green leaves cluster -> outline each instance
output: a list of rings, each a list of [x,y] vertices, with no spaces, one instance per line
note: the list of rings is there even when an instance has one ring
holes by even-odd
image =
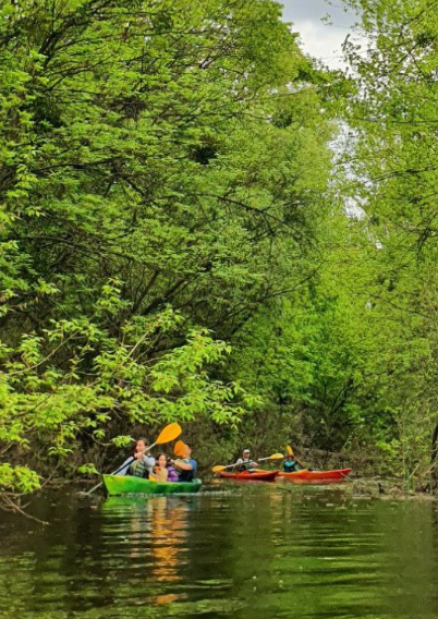
[[[190,329],[183,344],[174,350],[160,354],[155,362],[147,360],[161,332],[175,330],[181,319],[170,311],[149,319],[142,319],[121,326],[122,339],[115,338],[97,319],[93,322],[85,318],[60,321],[42,337],[25,335],[16,350],[2,347],[0,429],[0,443],[4,445],[3,454],[25,458],[27,453],[41,443],[54,463],[80,449],[81,437],[103,445],[110,439],[116,420],[124,419],[131,424],[152,427],[176,420],[187,421],[199,415],[209,415],[216,424],[236,424],[246,404],[246,394],[239,385],[210,379],[206,368],[219,366],[232,351],[225,343],[213,340],[205,329]],[[24,466],[12,468],[9,464],[1,468],[0,487],[4,490],[25,492],[38,486],[38,475]],[[120,448],[132,439],[120,436],[111,439]],[[107,294],[111,299],[117,291],[107,286]],[[92,468],[85,466],[80,471],[89,473]]]

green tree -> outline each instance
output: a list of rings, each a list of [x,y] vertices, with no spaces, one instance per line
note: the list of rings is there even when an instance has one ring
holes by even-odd
[[[435,76],[438,66],[436,43],[438,23],[435,3],[427,0],[389,2],[385,0],[345,1],[360,14],[362,41],[360,47],[347,42],[346,51],[355,75],[357,86],[356,95],[350,98],[346,106],[349,124],[355,130],[356,142],[354,157],[349,163],[354,174],[354,192],[366,210],[369,237],[378,240],[383,248],[375,256],[368,288],[372,310],[387,337],[386,343],[382,340],[377,363],[385,374],[385,384],[382,396],[392,416],[407,478],[424,478],[430,471],[429,453],[432,431],[436,424],[437,342],[435,324],[437,292],[436,196],[438,185],[436,162],[436,107],[438,92]]]
[[[71,468],[83,462],[88,447],[127,432],[132,422],[157,423],[170,419],[186,420],[207,412],[214,423],[235,423],[236,414],[256,403],[230,379],[221,359],[229,354],[227,340],[238,345],[240,331],[256,313],[312,275],[315,265],[312,256],[319,211],[329,178],[331,155],[327,145],[334,132],[323,100],[331,78],[315,69],[300,51],[289,27],[281,21],[281,5],[267,0],[159,0],[51,0],[1,3],[0,13],[0,289],[2,346],[1,449],[10,462],[3,467],[2,488],[25,491],[37,484],[35,476],[11,465],[23,465],[39,472],[59,457]],[[170,311],[178,318],[169,329],[157,326]]]

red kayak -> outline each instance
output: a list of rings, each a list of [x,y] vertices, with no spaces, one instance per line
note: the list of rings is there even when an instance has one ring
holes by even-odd
[[[222,471],[218,473],[221,478],[237,480],[238,481],[274,481],[277,476],[279,475],[279,471],[268,471],[258,470],[253,472],[247,471],[232,473]]]
[[[279,476],[284,479],[291,482],[301,484],[329,484],[343,481],[351,471],[351,468],[344,469],[327,471],[310,471],[306,469],[296,472],[289,473],[281,472],[280,471]]]

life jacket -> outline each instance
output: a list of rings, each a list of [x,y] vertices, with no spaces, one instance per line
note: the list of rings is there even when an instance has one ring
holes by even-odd
[[[250,471],[254,469],[254,466],[250,466],[253,464],[252,460],[243,460],[240,464],[238,468],[238,472],[241,472]]]
[[[300,470],[298,466],[297,465],[296,461],[287,460],[283,462],[283,470],[288,473],[292,472],[296,472]]]
[[[130,466],[128,470],[128,475],[129,475],[142,478],[149,478],[149,472],[145,462],[142,459],[141,461],[135,460]]]
[[[186,471],[180,470],[178,473],[180,482],[191,482],[194,480],[196,472],[196,468],[193,469],[188,471]],[[188,463],[190,463],[190,460],[188,460],[184,459],[183,462]]]

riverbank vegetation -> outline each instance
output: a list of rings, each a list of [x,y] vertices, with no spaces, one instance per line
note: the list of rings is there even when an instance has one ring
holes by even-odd
[[[433,489],[435,451],[430,447],[438,419],[436,409],[437,338],[435,324],[437,289],[435,203],[438,178],[435,163],[436,40],[438,24],[431,1],[346,0],[358,13],[366,52],[346,43],[350,75],[329,71],[302,54],[295,30],[281,20],[281,5],[267,0],[139,0],[52,0],[42,3],[25,0],[0,4],[0,328],[0,487],[5,498],[33,490],[55,477],[70,477],[111,467],[135,431],[152,435],[167,421],[180,421],[204,464],[234,455],[244,442],[261,452],[292,442],[297,450],[311,447],[404,478],[409,485]]]

